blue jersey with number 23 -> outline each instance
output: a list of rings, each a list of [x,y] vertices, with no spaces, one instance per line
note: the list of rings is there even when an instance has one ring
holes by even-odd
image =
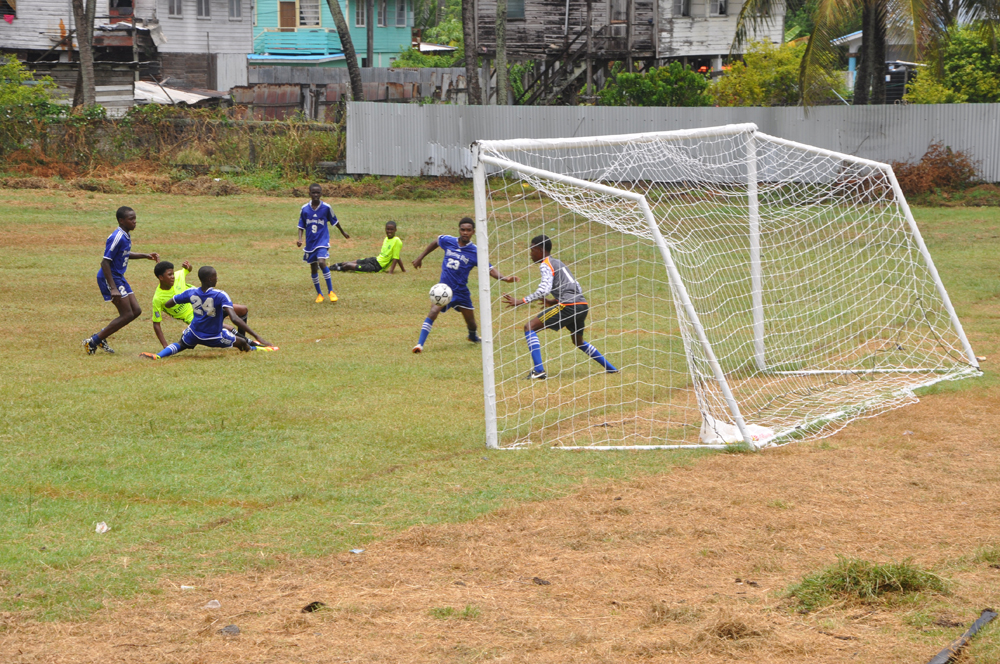
[[[224,309],[233,307],[233,302],[225,291],[212,288],[205,291],[200,288],[191,288],[173,298],[175,303],[189,303],[193,306],[194,318],[189,327],[190,331],[197,337],[204,340],[220,338],[223,330],[223,321],[226,315]]]
[[[447,235],[441,235],[438,239],[438,246],[443,249],[445,254],[442,264],[440,281],[446,284],[455,292],[468,292],[467,282],[472,269],[478,266],[477,246],[471,242],[463,247],[459,245],[458,238]]]

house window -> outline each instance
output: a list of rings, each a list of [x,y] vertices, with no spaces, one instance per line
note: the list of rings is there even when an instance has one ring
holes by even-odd
[[[508,0],[507,5],[507,16],[508,20],[523,20],[525,17],[525,9],[524,0]]]
[[[229,18],[232,19],[237,20],[242,18],[241,7],[242,0],[228,0],[228,4]]]
[[[320,7],[319,0],[299,0],[299,26],[320,26]]]
[[[365,0],[356,0],[355,9],[355,27],[366,27],[366,5]]]
[[[7,16],[12,16],[16,18],[16,0],[11,1],[5,0],[0,0],[0,15]]]
[[[133,13],[133,5],[132,0],[110,0],[109,5],[109,15],[113,17],[120,17],[131,16]]]
[[[717,11],[717,15],[722,16],[728,15],[728,0],[717,0],[717,6],[716,4]]]
[[[182,0],[168,0],[168,16],[175,16],[179,17],[182,16]]]
[[[675,0],[674,9],[674,15],[678,16],[687,17],[691,17],[691,4],[690,0]]]
[[[197,17],[209,18],[211,15],[209,0],[197,0]]]
[[[406,27],[407,23],[407,0],[396,0],[396,16],[395,23],[397,27]]]
[[[388,11],[387,0],[378,0],[377,11],[377,21],[376,25],[379,27],[385,27],[388,25],[387,18]]]

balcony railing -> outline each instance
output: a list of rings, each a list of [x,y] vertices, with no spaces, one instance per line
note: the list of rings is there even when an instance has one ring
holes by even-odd
[[[286,55],[323,55],[338,54],[342,50],[338,34],[335,29],[298,27],[300,28],[262,28],[254,37],[254,53],[259,54]]]

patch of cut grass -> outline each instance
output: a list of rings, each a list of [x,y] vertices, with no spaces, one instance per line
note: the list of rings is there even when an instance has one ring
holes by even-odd
[[[944,580],[936,574],[918,568],[908,560],[881,564],[839,556],[837,563],[813,575],[808,576],[788,590],[788,595],[797,599],[802,612],[809,612],[840,599],[856,599],[866,602],[876,600],[887,594],[910,594],[924,592],[945,592],[947,588]]]
[[[433,607],[429,612],[433,618],[442,620],[449,619],[473,620],[479,617],[480,611],[475,605],[466,605],[461,611],[453,607]]]

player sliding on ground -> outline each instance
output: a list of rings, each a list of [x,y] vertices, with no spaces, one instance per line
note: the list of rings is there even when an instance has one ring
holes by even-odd
[[[334,271],[356,272],[387,272],[392,275],[397,265],[401,273],[406,273],[400,257],[402,243],[401,239],[395,236],[397,229],[396,221],[388,221],[385,225],[386,238],[383,243],[380,253],[377,257],[370,257],[353,261],[331,264],[330,269]]]
[[[413,353],[421,353],[438,314],[453,308],[459,310],[465,319],[468,330],[468,340],[477,343],[481,341],[478,337],[473,305],[467,283],[471,270],[478,265],[477,247],[470,242],[475,230],[475,222],[466,216],[459,221],[459,237],[443,235],[429,245],[412,263],[417,270],[421,267],[423,258],[439,247],[445,252],[441,270],[440,282],[449,286],[453,293],[450,302],[444,307],[436,304],[432,305],[429,313],[422,326],[418,342],[412,349]],[[520,280],[516,276],[503,277],[491,264],[489,273],[491,277],[509,283]]]
[[[539,235],[532,239],[529,251],[532,262],[540,264],[541,282],[537,290],[529,296],[517,300],[510,294],[503,295],[503,300],[511,309],[542,298],[548,307],[525,324],[524,332],[534,365],[528,379],[543,379],[547,378],[542,359],[540,345],[536,332],[544,328],[558,331],[561,327],[567,329],[575,346],[593,359],[609,373],[618,373],[618,369],[608,362],[596,348],[582,339],[589,306],[582,293],[582,289],[563,262],[551,256],[552,242],[546,235]],[[553,298],[546,298],[545,294],[551,294]]]
[[[119,315],[103,329],[83,341],[83,349],[91,356],[99,348],[108,353],[115,353],[105,340],[113,334],[130,323],[141,315],[141,308],[130,286],[124,276],[130,259],[147,259],[158,261],[159,257],[157,253],[144,254],[131,252],[131,241],[130,232],[134,230],[137,224],[135,211],[131,207],[122,206],[115,212],[119,227],[108,237],[104,254],[97,277],[97,282],[105,301],[112,301]]]
[[[181,270],[175,272],[174,265],[168,261],[160,261],[154,268],[154,276],[158,278],[159,284],[154,293],[152,304],[152,320],[154,332],[164,349],[168,345],[161,326],[163,314],[190,325],[194,317],[192,305],[185,303],[168,308],[164,305],[174,296],[183,293],[191,288],[186,282],[186,277],[192,269],[190,262],[184,260]],[[233,304],[233,311],[247,323],[248,317],[248,307],[240,304]],[[243,336],[243,332],[236,330],[237,336]],[[257,343],[251,340],[251,345]],[[227,327],[228,331],[234,331]]]
[[[302,206],[298,226],[297,246],[302,247],[305,234],[305,246],[303,258],[310,266],[313,283],[317,293],[316,304],[324,301],[319,278],[317,265],[322,269],[328,291],[330,302],[335,302],[339,299],[332,289],[330,270],[327,264],[330,242],[329,225],[336,226],[346,240],[350,237],[344,230],[329,205],[321,201],[322,190],[319,184],[312,184],[309,188],[311,201]]]
[[[277,350],[253,331],[246,324],[234,311],[234,305],[226,292],[215,288],[217,281],[217,271],[208,265],[199,269],[198,275],[201,282],[200,288],[191,288],[182,293],[171,298],[164,304],[165,309],[186,303],[192,305],[193,319],[190,325],[183,333],[179,342],[168,345],[157,354],[140,352],[140,356],[149,359],[161,359],[199,345],[215,348],[224,348],[235,347],[242,351],[265,350]],[[259,342],[260,346],[251,346],[244,337],[237,336],[223,327],[223,320],[227,315],[243,334],[252,336]]]

